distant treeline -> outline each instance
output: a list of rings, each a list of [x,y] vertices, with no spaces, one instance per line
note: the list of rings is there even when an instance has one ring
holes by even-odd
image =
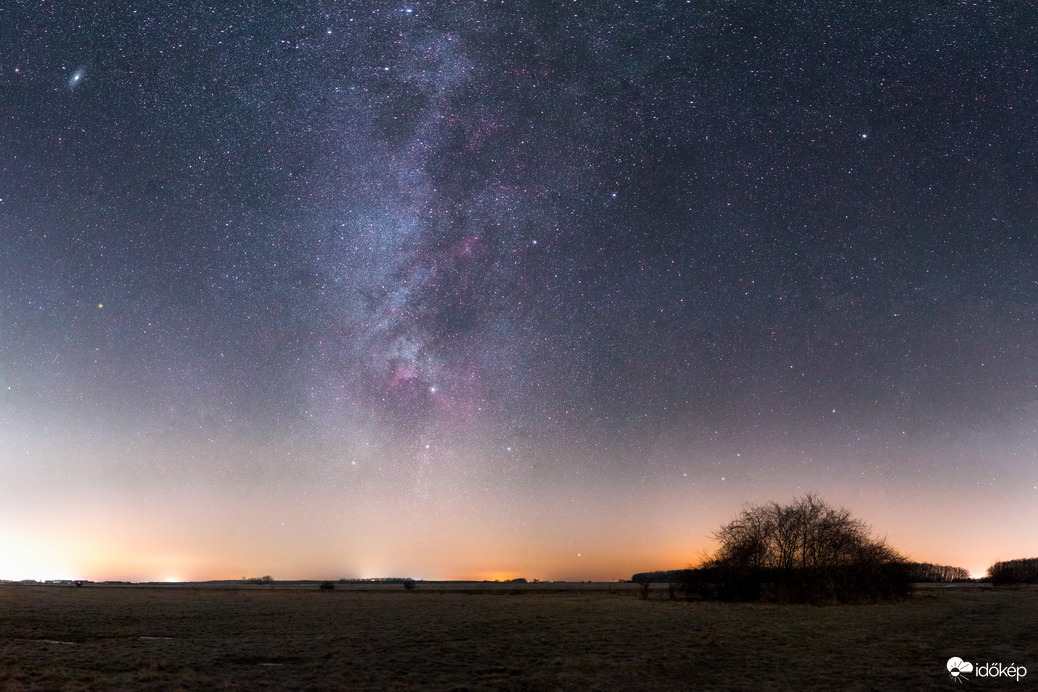
[[[969,571],[965,568],[928,563],[908,562],[903,564],[907,569],[909,579],[913,582],[948,582],[970,580]],[[665,570],[639,573],[632,576],[631,581],[638,584],[655,583],[680,584],[687,583],[694,573],[693,569],[680,569],[678,570]],[[1038,559],[1030,561],[1032,578],[1038,574]],[[1011,563],[997,563],[1000,564],[1013,564],[1026,561],[1015,561]]]
[[[988,568],[987,577],[993,584],[998,585],[1017,583],[1024,583],[1029,584],[1038,583],[1038,558],[1026,558],[997,562]]]
[[[970,575],[968,570],[964,568],[938,564],[915,562],[907,562],[909,578],[914,582],[943,582],[966,581],[970,580]]]

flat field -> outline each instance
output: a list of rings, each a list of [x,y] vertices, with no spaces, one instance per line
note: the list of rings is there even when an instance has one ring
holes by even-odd
[[[1014,689],[1038,683],[1038,589],[922,587],[908,601],[890,604],[825,607],[668,601],[660,591],[643,601],[629,585],[534,585],[496,589],[420,584],[417,589],[340,587],[326,592],[313,587],[69,586],[0,585],[0,690],[214,690],[218,689],[325,690],[524,690],[853,689],[872,690],[959,689],[944,668],[949,657],[1027,666],[1024,680],[969,677],[974,689]]]

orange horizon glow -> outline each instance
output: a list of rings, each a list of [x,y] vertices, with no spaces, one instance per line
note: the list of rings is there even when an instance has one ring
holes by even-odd
[[[964,567],[974,576],[982,576],[993,562],[1031,556],[1038,551],[1030,520],[1034,488],[1018,484],[1011,495],[970,489],[971,512],[959,512],[961,489],[924,479],[901,483],[895,494],[883,478],[870,483],[836,477],[801,483],[781,471],[787,462],[762,455],[761,464],[776,471],[743,476],[729,470],[723,478],[667,478],[641,483],[588,480],[560,473],[550,484],[532,484],[515,493],[507,486],[493,487],[482,475],[460,484],[382,488],[373,481],[369,494],[346,496],[336,486],[286,480],[268,487],[258,483],[223,486],[196,481],[183,483],[174,497],[158,487],[100,487],[87,496],[60,485],[49,491],[49,505],[17,487],[35,488],[14,472],[8,501],[0,510],[0,579],[84,579],[92,581],[206,581],[271,576],[277,580],[406,577],[422,580],[473,580],[614,581],[641,572],[696,566],[715,547],[711,532],[736,517],[743,505],[788,500],[811,491],[869,523],[873,532],[911,560]]]
[[[90,581],[179,582],[232,581],[269,575],[278,580],[361,579],[407,577],[422,581],[507,581],[518,578],[545,581],[582,581],[611,582],[628,579],[637,572],[686,568],[700,563],[703,552],[714,547],[708,539],[686,547],[666,544],[665,536],[654,546],[587,541],[581,551],[565,554],[555,546],[535,557],[510,559],[504,547],[485,546],[484,560],[469,550],[439,551],[434,564],[394,559],[351,560],[347,556],[340,561],[308,559],[285,545],[259,545],[259,552],[241,552],[236,560],[237,568],[228,568],[215,545],[193,551],[181,537],[178,550],[165,552],[163,544],[170,545],[168,539],[152,543],[150,550],[131,534],[109,544],[100,530],[89,530],[57,536],[41,531],[34,542],[24,537],[15,542],[10,534],[0,534],[0,545],[6,546],[0,558],[0,579],[12,581],[31,579],[39,581],[81,579]],[[918,539],[899,534],[900,542],[889,541],[911,560],[966,567],[973,578],[982,577],[993,562],[1022,556],[1010,552],[1013,539],[986,541],[984,556],[965,554],[954,537],[942,543],[930,537]],[[470,543],[479,536],[469,536],[465,542]],[[298,558],[274,557],[280,553]]]

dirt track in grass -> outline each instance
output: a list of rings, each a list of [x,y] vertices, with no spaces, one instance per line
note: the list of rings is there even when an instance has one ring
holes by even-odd
[[[473,590],[421,586],[417,589],[224,588],[0,585],[0,690],[218,689],[541,690],[798,689],[955,689],[944,665],[949,657],[1026,666],[1030,670],[1022,684],[1038,682],[1038,589],[1000,590],[985,588],[920,588],[909,601],[891,604],[823,607],[640,600],[634,591],[591,588]],[[989,688],[1017,685],[1016,680],[969,680]]]

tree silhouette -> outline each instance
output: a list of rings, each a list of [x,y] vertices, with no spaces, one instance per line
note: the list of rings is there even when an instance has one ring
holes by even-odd
[[[686,591],[704,597],[731,600],[845,601],[852,600],[877,600],[906,595],[910,586],[906,560],[883,541],[870,536],[870,527],[845,509],[832,507],[813,494],[809,494],[788,505],[772,503],[747,508],[734,520],[713,533],[720,546],[701,568],[686,572]]]
[[[907,564],[912,582],[942,582],[965,581],[970,580],[970,573],[966,568],[928,563],[911,562]]]
[[[826,569],[864,562],[884,562],[904,559],[882,541],[870,537],[870,527],[863,521],[853,518],[847,509],[831,507],[815,495],[809,494],[785,506],[774,503],[746,508],[737,518],[712,534],[721,546],[712,561],[729,566],[754,569],[773,568],[786,570],[795,569]]]
[[[987,569],[987,579],[996,585],[1004,585],[1016,583],[1038,583],[1038,558],[1025,558],[1012,560],[996,562]]]

